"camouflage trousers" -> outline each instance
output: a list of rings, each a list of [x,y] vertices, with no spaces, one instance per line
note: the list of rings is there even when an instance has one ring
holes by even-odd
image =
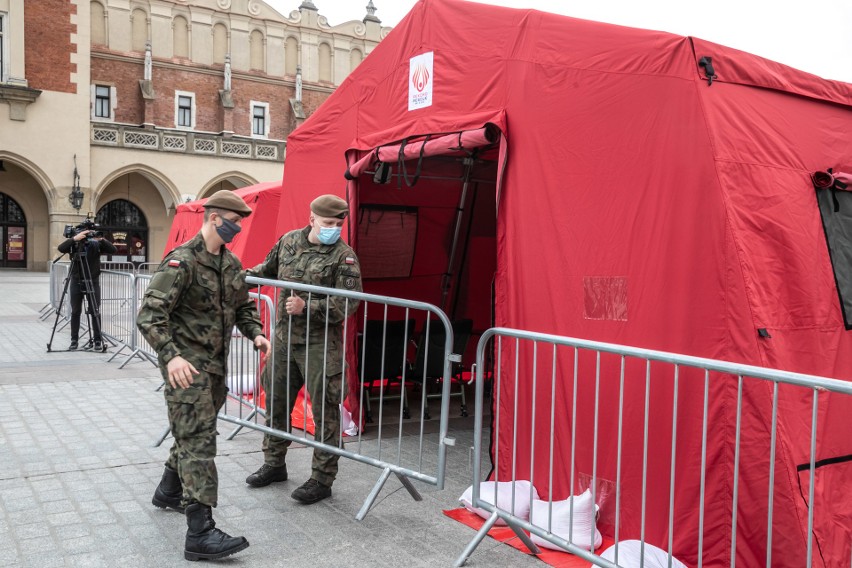
[[[327,363],[335,356],[331,352],[326,359],[326,370],[332,367],[339,372],[333,375],[324,375],[324,349],[322,343],[315,346],[291,345],[288,364],[286,342],[282,342],[284,349],[276,349],[274,376],[270,382],[271,366],[268,362],[261,373],[261,380],[266,396],[267,427],[290,432],[290,416],[300,389],[304,384],[310,397],[315,429],[315,440],[334,446],[338,446],[340,426],[341,385],[343,374],[340,370],[339,355],[335,366]],[[332,485],[338,470],[338,455],[314,448],[312,463],[312,478],[328,486]],[[266,464],[273,466],[284,465],[287,451],[291,441],[265,434],[262,446]]]
[[[187,389],[173,388],[168,384],[167,375],[164,370],[164,377],[167,382],[164,390],[169,422],[174,441],[166,465],[178,472],[183,488],[183,506],[196,502],[213,507],[217,506],[218,484],[218,474],[214,460],[216,453],[217,415],[225,400],[227,393],[225,377],[204,372],[194,376],[194,383]]]

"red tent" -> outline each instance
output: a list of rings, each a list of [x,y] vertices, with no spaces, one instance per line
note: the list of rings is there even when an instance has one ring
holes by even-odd
[[[281,182],[265,182],[234,190],[253,210],[252,214],[243,221],[241,231],[227,247],[241,259],[243,267],[253,267],[264,259],[275,240],[275,228],[281,195]],[[164,252],[164,255],[177,246],[191,239],[200,229],[203,219],[205,198],[178,205]]]
[[[352,207],[348,237],[361,257],[367,291],[435,302],[455,319],[472,318],[477,332],[496,324],[852,380],[852,332],[845,330],[843,308],[810,175],[814,170],[852,171],[852,85],[828,81],[752,55],[694,38],[578,20],[531,10],[514,10],[455,0],[422,0],[305,124],[290,135],[276,235],[305,224],[309,201],[322,192],[347,196]],[[850,401],[824,394],[820,399],[818,459],[830,464],[817,470],[814,565],[849,565],[852,465],[848,421]],[[809,461],[810,395],[781,388],[772,561],[805,565],[807,509],[797,466]],[[743,432],[761,432],[760,444],[744,438],[741,456],[737,559],[743,566],[765,565],[768,448],[772,387],[751,385],[744,392],[752,410],[743,417]],[[729,564],[736,392],[736,379],[712,387],[704,565]],[[703,382],[683,379],[679,393],[675,555],[695,565]],[[667,548],[672,384],[655,383],[652,435],[647,540]],[[638,537],[640,475],[634,459],[624,456],[622,538]],[[615,440],[618,366],[603,370],[600,440]],[[545,457],[536,461],[535,484],[542,494],[564,499],[576,486],[565,467],[548,487]],[[557,427],[557,460],[569,464],[571,392],[558,392],[567,416]],[[644,390],[627,381],[625,422],[640,420]],[[615,480],[615,443],[598,447],[598,476]],[[590,443],[576,449],[578,471],[591,471]],[[500,411],[511,418],[514,392],[506,384]],[[642,447],[641,428],[625,432],[625,447]],[[509,429],[497,433],[501,448],[512,442]],[[508,478],[508,462],[500,461],[501,479]],[[529,399],[518,404],[528,421]],[[530,464],[519,458],[518,475]]]

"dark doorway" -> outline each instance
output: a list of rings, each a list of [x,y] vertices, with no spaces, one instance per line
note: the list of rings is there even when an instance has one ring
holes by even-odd
[[[2,249],[0,249],[0,267],[7,268],[26,268],[26,220],[23,210],[16,201],[4,193],[0,193],[0,238],[2,242]]]
[[[131,262],[137,265],[146,262],[148,258],[148,227],[146,218],[140,209],[130,201],[122,199],[116,199],[103,206],[98,212],[95,220],[102,228],[105,238],[111,241],[118,250],[115,254],[101,260],[125,262]]]

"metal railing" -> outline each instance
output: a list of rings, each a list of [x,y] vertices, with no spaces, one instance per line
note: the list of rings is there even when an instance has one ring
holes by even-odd
[[[430,304],[338,289],[249,277],[247,281],[254,286],[262,287],[278,306],[279,296],[299,293],[307,298],[307,306],[318,300],[313,309],[322,311],[319,319],[308,310],[308,320],[304,353],[309,353],[311,342],[323,342],[322,357],[308,356],[296,363],[291,335],[274,334],[271,338],[275,355],[269,362],[270,374],[274,376],[276,364],[290,366],[291,361],[303,366],[306,375],[311,365],[322,365],[324,370],[338,363],[346,372],[340,374],[341,405],[345,402],[354,373],[363,374],[369,332],[366,322],[380,310],[382,334],[379,369],[389,368],[385,356],[390,354],[386,346],[391,339],[387,335],[390,312],[403,316],[404,321],[414,319],[433,329],[442,328],[445,340],[441,406],[438,431],[426,427],[426,385],[411,377],[405,362],[401,360],[399,376],[365,377],[361,382],[372,382],[375,377],[379,383],[371,435],[364,435],[365,388],[358,389],[358,410],[353,417],[358,429],[356,436],[347,437],[339,428],[334,441],[323,443],[309,436],[306,426],[300,433],[292,429],[291,414],[295,401],[287,400],[286,427],[275,429],[266,426],[267,414],[276,411],[268,406],[275,392],[266,392],[267,409],[256,404],[257,396],[247,405],[243,399],[235,406],[245,415],[239,416],[231,399],[223,408],[220,419],[274,436],[323,450],[382,470],[380,477],[356,516],[359,521],[365,517],[390,475],[394,473],[415,500],[422,500],[411,479],[443,488],[446,465],[446,446],[454,444],[454,439],[448,437],[450,375],[453,339],[452,327],[446,315],[438,308]],[[420,384],[420,411],[407,423],[403,417],[403,404],[392,405],[392,385],[402,390]],[[325,416],[329,413],[324,395],[320,401],[311,401],[311,411],[318,431],[323,432]],[[342,324],[337,328],[326,323],[333,301],[342,307]],[[418,436],[418,452],[414,455],[401,451],[405,436]],[[360,365],[349,365],[359,354],[352,353],[352,342],[344,339],[357,336],[360,342]],[[261,392],[259,368],[249,373],[238,371],[254,380],[253,393]],[[330,345],[341,345],[340,361],[330,361]],[[282,388],[289,392],[290,380],[297,380],[287,371],[285,384],[272,383],[272,388]],[[287,325],[278,329],[292,329],[293,316],[285,316]],[[307,396],[302,413],[308,422]]]
[[[764,558],[738,550],[738,527],[751,537],[743,546],[752,550],[764,547],[765,565],[811,566],[814,556],[814,495],[820,398],[848,404],[852,383],[826,378],[662,352],[504,328],[492,328],[481,337],[477,350],[472,506],[490,512],[485,524],[458,558],[455,566],[462,566],[498,520],[507,523],[533,554],[539,552],[532,535],[600,566],[616,567],[619,539],[639,537],[643,552],[647,542],[666,548],[670,567],[676,553],[685,555],[688,566],[709,563],[762,565]],[[807,478],[807,560],[791,550],[773,557],[773,515],[791,514],[776,508],[776,500],[790,490],[788,479],[776,484],[778,420],[795,409],[803,431],[785,431],[785,436],[798,436],[800,447],[809,447],[809,461],[797,468]],[[594,553],[594,534],[555,534],[552,515],[555,492],[572,494],[586,484],[615,542],[613,563]],[[496,494],[481,495],[483,450],[487,448],[483,427],[486,358],[494,355],[493,399],[494,481],[512,482],[512,497],[502,506]],[[515,482],[530,480],[530,502],[536,484],[548,490],[546,518],[525,518],[515,513]],[[717,424],[707,409],[724,395],[735,400],[735,423]],[[761,461],[755,459],[743,470],[741,449],[761,452]],[[705,501],[713,508],[712,539],[704,540],[707,516]],[[689,489],[691,499],[677,501],[676,481]],[[748,514],[759,494],[766,498],[758,514]],[[726,445],[722,454],[708,455],[708,448],[717,447],[721,439]],[[724,454],[732,458],[731,472],[718,464]],[[834,540],[849,547],[848,533]],[[652,516],[658,528],[652,535],[648,526]],[[741,501],[740,485],[750,490]],[[726,528],[719,515],[728,515]],[[681,469],[683,462],[698,467]],[[583,470],[592,474],[582,480]],[[781,499],[785,507],[796,506]],[[610,494],[601,499],[605,488]]]

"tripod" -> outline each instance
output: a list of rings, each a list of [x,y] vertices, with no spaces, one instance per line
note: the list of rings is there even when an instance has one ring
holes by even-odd
[[[68,274],[64,280],[62,294],[59,301],[56,317],[47,347],[47,352],[52,352],[52,345],[61,313],[69,288],[73,279],[75,287],[80,287],[74,290],[72,295],[77,294],[82,294],[81,304],[81,311],[85,313],[89,332],[89,344],[94,346],[98,343],[95,338],[101,338],[100,327],[100,314],[98,296],[95,283],[92,278],[87,256],[88,247],[92,241],[88,238],[75,244],[69,254],[71,261]],[[65,252],[54,260],[54,264],[62,258]],[[72,334],[73,332],[75,315],[72,314]],[[79,320],[76,326],[79,330]]]

